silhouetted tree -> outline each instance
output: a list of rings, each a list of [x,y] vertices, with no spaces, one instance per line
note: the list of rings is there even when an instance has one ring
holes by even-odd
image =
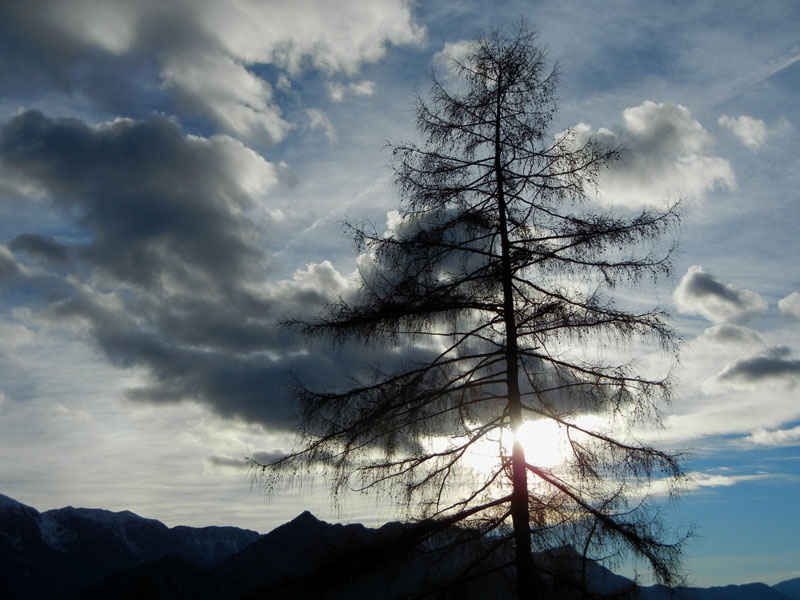
[[[483,532],[506,533],[513,539],[519,598],[534,598],[557,580],[557,570],[535,560],[533,552],[570,542],[591,559],[625,551],[645,560],[663,583],[673,582],[679,546],[662,541],[663,528],[641,493],[652,476],[674,481],[683,475],[677,457],[635,441],[629,426],[658,419],[658,408],[670,395],[669,379],[642,374],[632,358],[640,344],[657,343],[666,354],[674,350],[674,335],[660,310],[633,311],[620,306],[610,295],[616,285],[630,288],[644,277],[668,273],[670,249],[661,240],[678,219],[673,208],[624,215],[592,204],[598,173],[617,159],[617,152],[569,131],[548,135],[555,108],[556,75],[524,24],[509,36],[498,30],[473,41],[463,56],[455,56],[443,76],[433,76],[430,94],[416,106],[420,142],[392,146],[395,176],[402,204],[384,232],[349,224],[360,253],[360,287],[317,321],[298,323],[308,335],[346,344],[361,343],[383,361],[352,373],[348,388],[320,391],[297,386],[302,408],[302,443],[296,453],[266,469],[280,476],[293,467],[322,466],[332,478],[334,495],[353,488],[400,494],[413,515],[440,523],[467,523]],[[559,465],[543,465],[524,453],[525,423],[553,422],[568,449]],[[489,465],[476,455],[495,454]]]

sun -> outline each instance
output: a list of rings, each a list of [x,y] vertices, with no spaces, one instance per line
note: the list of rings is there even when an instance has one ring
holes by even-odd
[[[553,468],[566,461],[570,455],[569,446],[564,427],[550,419],[540,419],[533,421],[527,421],[522,425],[517,433],[517,438],[522,444],[527,462],[538,467],[547,468]]]
[[[573,456],[565,426],[551,419],[544,418],[525,422],[516,434],[525,452],[526,462],[541,468],[552,469],[567,462]],[[468,460],[475,470],[487,472],[497,468],[499,456],[510,456],[514,438],[510,429],[505,429],[496,435],[483,437],[473,445],[468,453]],[[602,429],[603,421],[599,415],[581,415],[572,419],[572,423],[584,429]],[[573,439],[585,437],[574,429],[572,435]]]
[[[548,418],[525,422],[517,433],[518,438],[522,444],[527,462],[541,468],[553,468],[566,461],[569,455],[569,448],[564,428]],[[472,445],[467,454],[470,465],[477,471],[488,472],[497,468],[499,456],[510,456],[513,445],[514,437],[510,429],[506,428],[494,435],[486,435]]]

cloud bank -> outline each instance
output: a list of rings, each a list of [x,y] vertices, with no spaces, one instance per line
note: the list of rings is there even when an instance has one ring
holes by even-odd
[[[334,3],[321,0],[278,0],[267,3],[251,0],[230,3],[181,1],[166,3],[150,0],[127,2],[120,0],[50,0],[34,3],[3,3],[0,12],[0,86],[22,95],[46,86],[71,94],[79,92],[117,113],[129,114],[131,108],[158,93],[167,92],[167,102],[182,106],[234,135],[278,141],[284,138],[290,127],[274,97],[273,83],[263,67],[271,67],[293,76],[309,68],[331,75],[354,76],[360,65],[383,58],[387,44],[417,44],[424,38],[424,31],[414,24],[408,0],[377,0],[367,3],[349,0]],[[365,82],[356,82],[351,90],[355,94],[370,92]]]
[[[307,266],[288,280],[268,281],[270,260],[261,246],[262,237],[281,217],[264,207],[264,201],[279,183],[278,169],[238,141],[223,134],[206,138],[185,134],[173,120],[155,116],[143,122],[124,118],[92,127],[76,119],[56,119],[28,110],[0,125],[0,180],[15,190],[17,203],[35,203],[63,219],[53,231],[22,231],[0,248],[0,282],[7,302],[24,306],[41,322],[56,322],[92,339],[114,366],[144,369],[146,383],[127,393],[132,399],[160,403],[194,399],[221,415],[286,429],[294,424],[292,368],[311,382],[336,378],[358,359],[344,351],[335,357],[309,354],[296,334],[278,325],[283,318],[316,314],[349,285],[328,261]]]

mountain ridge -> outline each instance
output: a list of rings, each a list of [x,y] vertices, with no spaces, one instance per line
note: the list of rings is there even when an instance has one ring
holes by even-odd
[[[26,598],[71,599],[112,575],[171,554],[181,555],[204,568],[213,567],[258,539],[258,532],[231,527],[192,528],[183,526],[169,528],[158,520],[141,517],[129,511],[114,512],[105,510],[67,507],[41,512],[0,493],[0,598]]]
[[[171,527],[131,512],[67,507],[41,512],[0,493],[0,597],[87,600],[138,598],[216,600],[303,598],[404,598],[447,583],[447,593],[460,598],[503,598],[512,595],[514,582],[502,551],[484,565],[487,574],[473,580],[459,580],[463,567],[484,551],[487,539],[461,529],[431,530],[396,522],[372,529],[360,524],[329,524],[306,511],[264,535],[233,527]],[[660,585],[639,587],[597,563],[589,562],[588,578],[595,594],[631,592],[638,600],[800,600],[800,577],[770,586],[760,583],[703,588],[687,587],[671,590]],[[573,570],[579,555],[568,546],[537,556],[552,574],[564,568]]]

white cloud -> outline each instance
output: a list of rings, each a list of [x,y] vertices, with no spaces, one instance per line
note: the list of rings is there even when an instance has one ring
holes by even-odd
[[[576,145],[593,138],[602,145],[611,148],[622,148],[622,157],[619,163],[600,175],[598,199],[606,203],[630,206],[663,205],[669,197],[697,201],[705,199],[710,192],[718,188],[735,189],[736,181],[732,166],[724,158],[706,154],[714,139],[691,114],[683,105],[645,101],[640,106],[625,108],[622,125],[614,129],[603,128],[595,129],[582,122],[571,130]]]
[[[329,82],[328,89],[329,98],[334,102],[341,102],[348,96],[370,96],[374,94],[375,88],[375,82],[367,80],[361,80],[361,81],[344,84],[336,82]]]
[[[370,96],[374,94],[375,88],[375,82],[368,80],[362,80],[358,82],[351,83],[348,87],[353,94],[357,96]]]
[[[644,484],[641,488],[634,491],[634,495],[668,496],[673,494],[673,492],[686,493],[698,492],[706,488],[729,487],[744,482],[761,480],[771,478],[776,476],[768,473],[762,473],[739,475],[693,471],[688,473],[677,485],[671,480],[662,478]]]
[[[800,445],[800,425],[789,429],[784,429],[768,430],[764,428],[759,428],[752,432],[746,440],[760,446],[785,446]]]
[[[309,127],[313,130],[321,130],[328,139],[328,141],[335,142],[337,138],[336,130],[325,113],[318,109],[313,108],[305,110],[309,120]]]
[[[679,311],[688,314],[698,314],[716,323],[740,320],[766,309],[767,305],[760,295],[752,291],[739,288],[721,281],[712,275],[705,272],[701,266],[690,266],[673,293],[673,298]]]
[[[786,396],[785,391],[764,387],[759,389],[759,394],[757,398],[748,390],[726,388],[724,393],[716,393],[724,390],[721,386],[713,386],[707,381],[703,387],[705,391],[695,390],[690,394],[685,391],[694,387],[693,382],[684,382],[681,387],[684,413],[667,415],[663,422],[664,429],[656,432],[639,432],[640,438],[653,440],[660,444],[668,444],[674,447],[703,447],[702,439],[716,436],[747,435],[757,427],[775,428],[798,417],[797,400]]]
[[[794,292],[778,301],[778,306],[781,313],[789,317],[800,319],[800,293]]]
[[[731,132],[748,148],[755,150],[762,146],[766,142],[767,136],[767,129],[763,120],[745,115],[737,117],[730,117],[726,115],[721,115],[718,120],[718,124]]]
[[[197,52],[173,53],[165,59],[161,75],[167,87],[173,89],[178,97],[190,108],[214,120],[228,131],[241,135],[250,136],[259,132],[265,134],[270,141],[282,140],[290,125],[281,117],[280,109],[272,101],[272,90],[268,83],[252,74],[243,64],[221,54]]]
[[[775,476],[767,473],[760,473],[748,475],[733,475],[718,473],[691,472],[687,475],[689,481],[687,487],[690,490],[696,490],[708,487],[728,487],[742,482],[765,479]]]
[[[474,41],[470,39],[467,39],[454,42],[447,42],[442,49],[434,55],[434,62],[447,70],[452,71],[454,66],[454,62],[463,64],[467,56],[474,45]]]
[[[291,282],[282,282],[286,290],[294,288],[292,294],[314,292],[330,301],[349,287],[349,281],[341,275],[329,261],[325,260],[321,263],[312,263],[307,265],[305,269],[296,269]]]
[[[376,0],[366,3],[359,0],[276,0],[266,3],[256,0],[244,0],[232,6],[228,3],[208,2],[203,4],[197,19],[203,24],[204,29],[219,40],[227,52],[247,63],[274,63],[294,73],[302,69],[306,61],[316,68],[329,72],[355,73],[363,62],[375,62],[384,56],[387,44],[415,44],[421,42],[425,31],[413,23],[410,2],[403,0]]]

